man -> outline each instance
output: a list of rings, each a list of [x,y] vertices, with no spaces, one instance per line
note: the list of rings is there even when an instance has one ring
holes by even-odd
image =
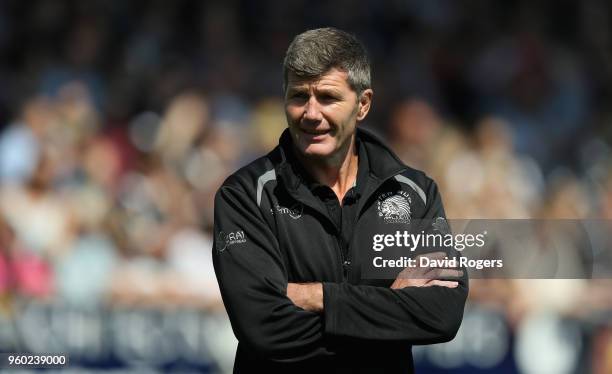
[[[444,212],[436,184],[422,173],[407,167],[373,135],[356,127],[368,114],[373,95],[370,83],[370,66],[364,47],[354,36],[333,28],[305,31],[296,37],[288,48],[284,62],[285,108],[288,126],[273,151],[236,172],[226,180],[216,195],[214,264],[224,303],[239,343],[234,372],[363,372],[408,373],[413,371],[411,345],[451,341],[459,327],[467,294],[467,280],[457,269],[436,270],[434,276],[417,278],[407,269],[395,279],[370,279],[364,275],[371,257],[373,232],[409,227],[411,219],[443,219]]]

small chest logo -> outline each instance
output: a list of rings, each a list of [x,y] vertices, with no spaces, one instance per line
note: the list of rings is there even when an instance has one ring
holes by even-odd
[[[411,210],[410,206],[411,202],[411,198],[405,191],[398,191],[396,194],[389,192],[383,194],[378,197],[377,205],[378,211],[378,216],[383,217],[384,223],[401,223],[403,224],[410,223],[411,214]]]
[[[301,218],[303,211],[303,205],[300,203],[295,203],[291,208],[283,207],[277,204],[275,207],[276,212],[277,212],[282,215],[283,214],[289,215],[292,219],[296,220],[300,218]]]

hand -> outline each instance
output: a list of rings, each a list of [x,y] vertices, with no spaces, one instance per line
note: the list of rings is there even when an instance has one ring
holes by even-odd
[[[287,296],[295,305],[304,309],[305,310],[318,313],[323,311],[323,289],[321,283],[288,283],[287,290]]]
[[[418,266],[420,262],[418,258],[422,256],[417,256],[417,266],[413,267],[407,267],[400,273],[390,287],[392,289],[399,289],[407,287],[422,287],[439,286],[451,288],[455,288],[459,285],[457,281],[442,280],[439,278],[458,278],[463,275],[463,271],[454,269],[445,268],[423,267]],[[431,259],[437,260],[444,259],[446,253],[442,252],[436,252],[423,255]]]

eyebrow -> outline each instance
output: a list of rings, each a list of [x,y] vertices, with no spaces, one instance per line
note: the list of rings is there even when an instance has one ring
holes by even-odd
[[[328,87],[324,86],[325,87],[319,87],[315,89],[315,93],[321,94],[321,93],[325,94],[340,95],[342,94],[342,92],[336,88],[332,87]],[[295,93],[308,92],[309,90],[307,86],[308,85],[303,85],[297,84],[299,85],[289,86],[287,88],[287,92]]]
[[[292,85],[287,87],[287,91],[297,92],[302,91],[308,91],[308,88],[304,85]]]
[[[341,91],[335,88],[331,87],[321,87],[317,89],[316,88],[316,92],[321,93],[337,95],[341,95],[342,93]]]

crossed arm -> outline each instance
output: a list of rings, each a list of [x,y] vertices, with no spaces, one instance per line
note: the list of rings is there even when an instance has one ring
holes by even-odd
[[[464,275],[457,283],[446,280],[442,270],[428,270],[427,274],[411,274],[409,269],[402,272],[389,288],[375,286],[328,282],[304,284],[288,283],[286,270],[276,238],[251,198],[236,187],[224,187],[217,194],[215,204],[215,248],[213,260],[224,303],[238,340],[246,346],[273,361],[294,362],[329,353],[329,341],[337,337],[373,341],[395,341],[401,344],[429,344],[447,341],[453,338],[460,325],[467,293],[467,279]],[[230,232],[243,229],[247,237],[246,242],[231,245],[219,240],[221,231]]]
[[[407,287],[425,287],[438,286],[450,288],[455,288],[459,285],[458,281],[441,280],[436,278],[460,278],[463,274],[462,270],[427,267],[416,267],[414,268],[406,268],[401,272],[390,287],[392,289],[401,289]],[[297,306],[307,311],[318,313],[324,312],[324,305],[323,284],[318,282],[311,283],[288,283],[287,288],[287,297]],[[436,252],[426,256],[430,258],[440,258],[444,256],[444,252]]]

